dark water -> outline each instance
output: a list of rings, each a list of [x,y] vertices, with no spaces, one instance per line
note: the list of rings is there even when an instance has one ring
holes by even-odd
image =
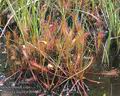
[[[111,77],[113,78],[105,77],[101,77],[100,80],[98,76],[97,79],[95,76],[95,80],[98,81],[104,82],[101,84],[92,83],[88,84],[90,90],[89,95],[90,96],[120,96],[120,77]]]

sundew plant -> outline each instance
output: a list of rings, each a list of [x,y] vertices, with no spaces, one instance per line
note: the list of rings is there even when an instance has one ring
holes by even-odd
[[[119,41],[120,31],[119,26],[120,22],[119,17],[119,10],[120,2],[116,0],[5,0],[0,2],[1,6],[0,9],[1,13],[0,18],[0,24],[3,28],[0,38],[4,36],[6,40],[5,44],[8,57],[10,64],[7,64],[6,69],[8,66],[8,79],[14,75],[20,73],[15,82],[19,81],[19,78],[23,78],[24,73],[27,72],[31,74],[32,80],[36,82],[40,85],[42,89],[48,91],[54,95],[73,94],[74,89],[78,95],[82,96],[88,96],[87,87],[88,86],[84,83],[84,79],[93,82],[87,78],[87,73],[94,72],[94,69],[97,69],[96,64],[106,64],[108,68],[110,65],[110,55],[112,40],[115,40],[117,53],[119,50]],[[6,17],[6,21],[2,21],[4,15]]]

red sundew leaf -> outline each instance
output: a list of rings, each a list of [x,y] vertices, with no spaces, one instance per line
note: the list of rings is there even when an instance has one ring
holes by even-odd
[[[119,76],[119,71],[117,69],[113,69],[109,71],[102,72],[101,75],[106,76],[116,77]]]
[[[69,0],[63,0],[64,2],[64,7],[65,9],[69,9],[70,5],[70,4]]]
[[[26,60],[27,59],[29,58],[29,57],[26,50],[26,46],[24,44],[22,47],[22,52]]]
[[[102,82],[97,81],[85,78],[85,79],[91,83],[101,84]]]
[[[50,24],[49,27],[49,31],[51,32],[55,32],[57,28],[57,25],[55,21],[54,23]]]
[[[70,4],[69,5],[69,0],[59,0],[59,4],[60,4],[62,8],[63,6],[66,10],[68,8]]]
[[[63,18],[61,24],[61,30],[64,36],[68,36],[68,28],[67,23],[65,18]]]
[[[79,64],[81,56],[80,58],[80,56],[82,55],[78,54],[76,61],[76,65]]]
[[[49,14],[47,17],[47,23],[49,24],[51,20],[51,16]]]
[[[98,35],[98,39],[103,39],[105,35],[104,32],[99,32]]]
[[[38,65],[36,61],[35,63],[34,59],[33,61],[30,61],[30,63],[31,67],[35,67],[36,68],[40,70],[38,71],[48,72],[48,69],[42,65]]]
[[[47,45],[47,50],[54,50],[55,45],[55,41],[56,42],[54,37],[52,37],[52,41],[51,39]]]
[[[120,71],[117,69],[112,69],[109,71],[105,71],[98,73],[87,72],[89,73],[87,74],[97,75],[101,75],[99,76],[103,75],[101,76],[111,77],[115,77],[119,76]]]
[[[45,83],[42,84],[46,87],[45,88],[49,89],[49,85]]]
[[[86,32],[82,34],[80,38],[80,43],[84,45],[85,43],[85,41],[90,34],[89,32]]]
[[[49,28],[50,32],[54,32],[56,28],[54,24],[50,24]]]

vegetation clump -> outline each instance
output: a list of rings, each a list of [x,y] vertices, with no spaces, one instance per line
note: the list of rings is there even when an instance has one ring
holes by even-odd
[[[110,65],[111,46],[114,39],[116,46],[115,50],[119,55],[119,40],[120,32],[119,26],[120,22],[119,17],[119,1],[109,0],[97,0],[99,1],[93,0],[89,1],[89,0],[83,1],[85,0],[73,0],[75,1],[69,0],[20,0],[16,1],[10,0],[0,1],[1,6],[0,11],[1,11],[0,18],[1,33],[0,37],[5,49],[7,53],[7,63],[8,63],[5,67],[5,71],[9,71],[7,73],[8,78],[3,81],[5,82],[15,75],[15,84],[24,79],[28,82],[37,82],[37,84],[41,86],[42,90],[46,90],[54,95],[64,95],[62,94],[70,95],[74,93],[74,92],[80,96],[88,96],[87,88],[88,88],[84,81],[86,80],[92,82],[101,83],[99,82],[88,79],[88,75],[93,72],[100,69],[107,69],[102,67],[101,66],[103,65],[110,69],[112,65]],[[100,63],[102,65],[96,65]],[[20,74],[17,77],[16,74]]]

